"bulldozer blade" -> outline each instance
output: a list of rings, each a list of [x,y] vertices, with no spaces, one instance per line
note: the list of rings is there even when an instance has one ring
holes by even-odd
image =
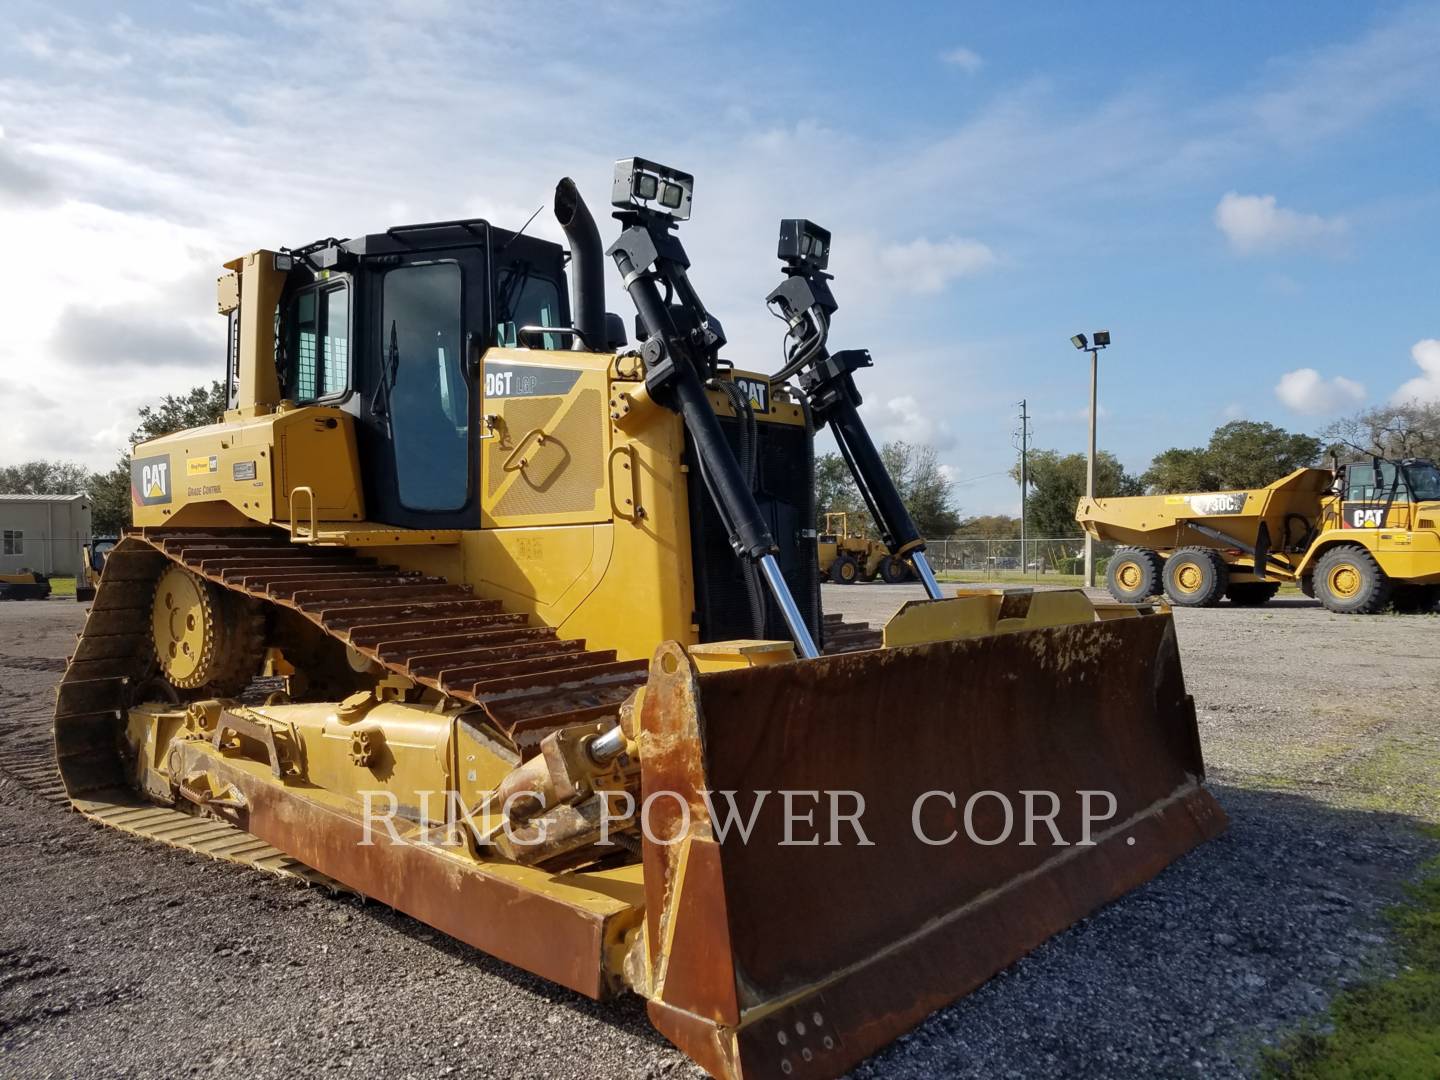
[[[1093,910],[1151,878],[1183,853],[1224,831],[1226,816],[1205,788],[1193,703],[1185,691],[1172,619],[1158,614],[840,655],[808,662],[700,673],[677,645],[657,651],[640,711],[646,904],[644,971],[626,973],[647,998],[652,1023],[710,1073],[721,1078],[837,1076]]]

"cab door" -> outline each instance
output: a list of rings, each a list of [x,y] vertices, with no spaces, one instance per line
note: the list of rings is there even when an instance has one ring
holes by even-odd
[[[1397,475],[1397,466],[1389,461],[1376,464],[1353,464],[1346,467],[1344,492],[1342,504],[1342,529],[1404,529],[1408,527],[1410,506],[1407,488]]]
[[[479,526],[478,359],[484,341],[487,289],[484,247],[473,246],[388,254],[366,266],[367,344],[359,436],[370,518],[387,524],[411,528],[473,529]]]

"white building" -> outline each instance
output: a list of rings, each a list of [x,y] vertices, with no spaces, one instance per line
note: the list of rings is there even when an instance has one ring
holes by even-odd
[[[59,495],[0,494],[0,571],[12,571],[27,568],[50,575],[71,576],[78,574],[83,561],[82,545],[91,537],[91,504],[87,497],[79,494]]]

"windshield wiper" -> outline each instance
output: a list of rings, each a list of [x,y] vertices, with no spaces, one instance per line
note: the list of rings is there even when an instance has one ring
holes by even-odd
[[[399,354],[396,322],[392,319],[388,352],[382,363],[379,381],[371,403],[371,414],[385,418],[389,427],[391,393],[398,377]]]

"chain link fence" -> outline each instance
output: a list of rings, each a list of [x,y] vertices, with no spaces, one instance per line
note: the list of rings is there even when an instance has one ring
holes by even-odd
[[[1084,572],[1084,537],[1067,537],[1018,540],[959,539],[926,540],[926,554],[933,570],[948,581],[1000,581],[1021,579],[1052,580],[1082,577]],[[1097,579],[1103,579],[1107,562],[1116,547],[1113,543],[1096,541],[1094,547]]]

